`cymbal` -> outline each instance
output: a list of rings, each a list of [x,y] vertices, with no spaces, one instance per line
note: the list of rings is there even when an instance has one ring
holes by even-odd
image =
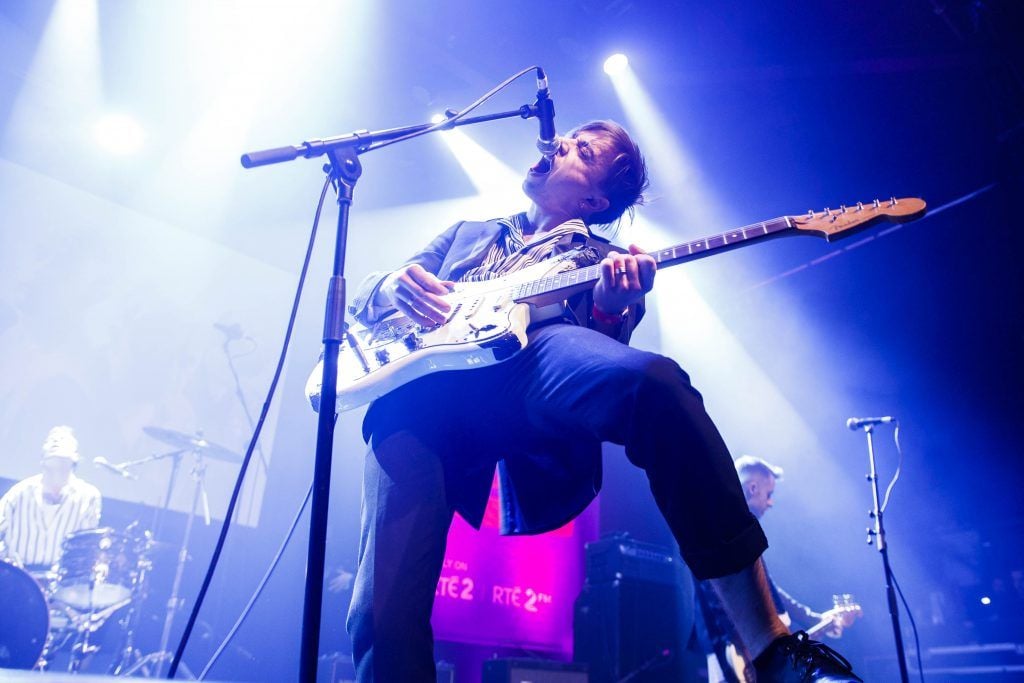
[[[154,426],[145,426],[142,430],[150,437],[179,449],[201,453],[205,457],[228,462],[241,462],[242,456],[237,453],[217,444],[208,441],[199,434],[187,434],[182,432]]]

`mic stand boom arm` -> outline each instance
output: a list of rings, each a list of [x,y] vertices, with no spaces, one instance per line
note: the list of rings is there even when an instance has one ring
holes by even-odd
[[[246,153],[241,156],[242,167],[251,168],[295,160],[300,157],[311,158],[349,148],[354,149],[359,154],[373,150],[378,143],[391,141],[403,137],[450,129],[456,127],[515,117],[526,119],[538,117],[538,104],[523,106],[515,110],[445,121],[435,124],[421,124],[375,131],[362,130],[323,139],[313,139],[303,142],[298,145],[266,149]]]

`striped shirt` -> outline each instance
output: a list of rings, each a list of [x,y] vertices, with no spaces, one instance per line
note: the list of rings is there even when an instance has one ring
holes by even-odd
[[[524,230],[530,226],[525,212],[496,220],[504,229],[498,240],[492,244],[479,266],[468,271],[460,279],[464,281],[476,281],[493,279],[530,266],[551,256],[558,242],[567,235],[576,234],[589,237],[589,232],[582,220],[574,219],[565,222],[539,235],[532,241],[527,243],[524,236]]]
[[[60,559],[62,543],[69,534],[84,529],[98,527],[101,511],[101,497],[99,489],[71,474],[63,490],[60,503],[48,503],[43,496],[42,474],[25,479],[14,485],[0,500],[0,538],[7,556],[28,566],[51,565]]]

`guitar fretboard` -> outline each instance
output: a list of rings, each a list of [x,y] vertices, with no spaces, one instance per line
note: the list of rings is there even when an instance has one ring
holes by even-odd
[[[782,217],[739,228],[724,233],[678,245],[650,253],[660,267],[666,267],[694,260],[740,246],[750,242],[777,235],[793,227],[788,217]],[[564,289],[576,289],[596,282],[600,276],[600,264],[553,274],[544,278],[525,283],[516,287],[512,298],[517,301],[527,300],[554,291]]]

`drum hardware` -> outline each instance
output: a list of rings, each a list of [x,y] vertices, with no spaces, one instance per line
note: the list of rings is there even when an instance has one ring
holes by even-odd
[[[140,587],[150,566],[147,553],[151,545],[151,535],[148,531],[137,535],[129,533],[139,524],[133,523],[122,533],[110,528],[87,529],[72,533],[63,541],[61,557],[55,566],[48,584],[50,629],[47,643],[41,658],[43,668],[48,667],[59,652],[67,650],[69,654],[67,672],[80,672],[90,656],[101,648],[91,641],[94,634],[119,610],[136,602]]]
[[[200,456],[231,463],[241,463],[243,459],[241,455],[224,447],[206,440],[201,430],[193,434],[187,434],[179,431],[153,426],[145,426],[142,431],[150,437],[185,452],[192,452]]]
[[[208,497],[205,485],[206,466],[204,457],[232,462],[241,461],[240,456],[224,448],[206,441],[200,432],[195,436],[156,427],[146,427],[142,430],[155,439],[183,449],[165,455],[142,459],[146,462],[168,456],[175,456],[163,507],[160,512],[162,517],[168,511],[182,457],[187,452],[192,452],[193,460],[190,475],[194,483],[192,504],[187,518],[178,557],[171,593],[166,606],[165,618],[158,650],[142,656],[126,667],[119,665],[115,671],[116,675],[129,676],[137,673],[154,678],[164,677],[164,664],[169,664],[173,659],[174,653],[169,650],[171,631],[176,614],[184,604],[180,591],[193,528],[198,509],[201,503],[205,525],[209,526],[211,522]],[[138,652],[130,644],[124,652],[123,662],[138,656]],[[186,676],[195,678],[183,662],[181,666]],[[158,528],[162,526],[162,518],[158,523]]]

